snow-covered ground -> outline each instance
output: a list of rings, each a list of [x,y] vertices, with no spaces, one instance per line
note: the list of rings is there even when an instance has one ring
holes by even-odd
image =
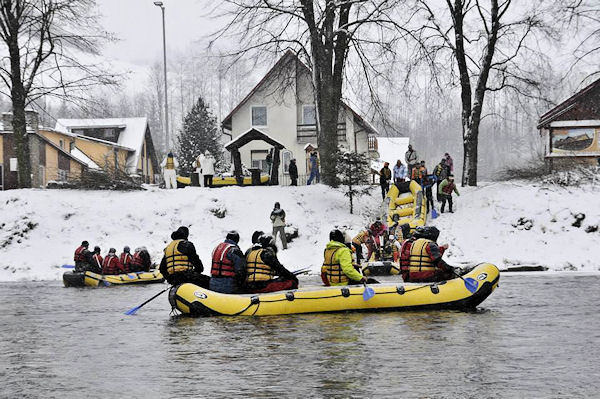
[[[247,249],[253,230],[271,231],[269,215],[275,201],[279,201],[287,214],[287,221],[299,228],[300,237],[291,243],[287,251],[280,251],[280,260],[292,270],[308,266],[318,273],[329,231],[335,226],[346,226],[352,234],[364,227],[380,208],[379,187],[373,187],[373,195],[361,198],[355,215],[349,215],[347,200],[341,193],[320,185],[298,187],[233,187],[214,189],[190,188],[168,191],[152,188],[147,191],[128,192],[55,190],[17,190],[0,192],[0,281],[59,279],[64,271],[60,266],[72,263],[73,251],[83,239],[101,247],[103,255],[113,246],[120,252],[125,244],[134,247],[146,245],[157,264],[172,231],[182,224],[190,227],[190,235],[207,269],[211,251],[230,229],[237,229],[242,236],[241,247]],[[482,183],[478,188],[462,188],[453,214],[445,213],[432,222],[442,231],[439,241],[451,244],[446,257],[450,264],[488,262],[504,267],[515,264],[543,265],[555,270],[597,271],[600,267],[600,232],[585,233],[587,226],[600,224],[600,185],[586,188],[568,188],[512,181],[497,183]],[[571,226],[576,213],[586,214],[580,228]],[[533,223],[522,222],[518,225],[519,218],[529,219]],[[226,213],[223,218],[215,216],[223,209]]]
[[[250,239],[254,229],[271,233],[270,215],[274,202],[279,201],[287,216],[287,221],[298,228],[300,236],[290,244],[288,250],[280,252],[280,261],[291,270],[309,266],[319,271],[329,232],[334,226],[346,226],[356,232],[379,208],[378,186],[373,189],[374,197],[365,196],[364,201],[356,207],[355,215],[349,215],[347,199],[339,192],[329,189],[322,184],[298,187],[232,187],[213,189],[191,187],[175,190],[160,190],[153,187],[147,191],[129,192],[57,190],[16,190],[0,192],[0,281],[59,279],[65,270],[60,265],[73,263],[73,252],[82,240],[88,240],[91,246],[99,245],[104,256],[112,246],[120,253],[125,244],[133,248],[143,245],[147,247],[156,263],[160,262],[162,250],[170,240],[170,233],[182,224],[190,227],[190,240],[194,243],[206,269],[210,269],[209,259],[212,250],[225,236],[227,231],[234,229],[240,232],[242,250],[250,246]],[[219,218],[215,214],[225,209],[225,217]]]
[[[600,267],[600,231],[586,232],[591,226],[600,226],[600,184],[577,188],[519,181],[482,183],[477,187],[458,188],[462,195],[456,199],[455,214],[445,213],[430,223],[442,230],[439,241],[449,243],[450,247],[446,254],[449,263],[487,261],[502,267],[517,265],[542,265],[554,270],[598,271]],[[572,226],[578,213],[586,215],[580,228]]]

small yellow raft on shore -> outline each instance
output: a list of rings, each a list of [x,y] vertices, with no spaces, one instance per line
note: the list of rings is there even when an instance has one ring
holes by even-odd
[[[170,290],[169,299],[172,306],[184,314],[196,316],[226,315],[233,316],[255,316],[344,311],[395,311],[421,309],[473,309],[489,296],[498,285],[499,271],[497,267],[488,263],[479,265],[462,277],[477,280],[477,288],[472,293],[467,289],[464,281],[460,278],[438,283],[415,284],[411,283],[385,284],[370,284],[376,295],[365,301],[363,297],[364,286],[308,287],[302,289],[263,294],[251,294],[233,295],[214,292],[189,283],[174,287]]]
[[[114,275],[105,275],[94,273],[89,271],[83,272],[67,272],[63,274],[63,282],[65,287],[82,287],[87,286],[92,287],[116,285],[146,284],[157,283],[162,283],[164,279],[161,273],[157,270],[152,270],[148,272],[136,272]]]
[[[226,177],[219,176],[215,176],[212,183],[213,187],[230,186],[237,185],[237,181],[234,176]],[[176,179],[179,184],[183,186],[187,186],[191,185],[191,178],[183,176],[177,176]],[[249,176],[244,176],[242,182],[242,186],[252,185],[252,178]],[[260,180],[261,184],[266,184],[270,181],[270,177],[267,175],[261,175]]]

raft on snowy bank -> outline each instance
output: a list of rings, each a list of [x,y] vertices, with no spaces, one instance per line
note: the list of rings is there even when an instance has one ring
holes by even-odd
[[[87,286],[92,287],[116,285],[148,284],[155,283],[162,283],[164,279],[161,273],[157,270],[152,270],[148,272],[134,272],[125,274],[113,275],[105,275],[94,273],[89,271],[83,272],[67,272],[63,274],[63,282],[65,287],[82,287]]]
[[[399,215],[398,226],[408,224],[413,232],[416,227],[425,225],[427,214],[427,209],[426,198],[420,185],[415,181],[411,179],[410,183],[404,183],[400,184],[400,190],[397,184],[392,185],[388,192],[385,200],[388,204],[388,213],[387,222],[390,227],[395,223],[393,220],[394,215]]]
[[[375,295],[367,301],[363,297],[364,286],[311,287],[290,291],[283,291],[274,293],[233,295],[217,293],[189,283],[171,288],[169,295],[169,300],[172,306],[185,314],[196,316],[225,315],[255,316],[306,313],[350,311],[393,311],[423,309],[473,309],[489,296],[498,285],[499,271],[496,266],[487,263],[479,265],[462,277],[477,280],[477,287],[473,293],[468,290],[464,280],[457,278],[446,282],[417,284],[408,283],[390,284],[372,284]]]
[[[229,177],[215,176],[213,179],[213,187],[232,186],[237,184],[236,178],[233,176]],[[177,180],[178,185],[185,187],[191,185],[191,177],[177,176],[176,180]],[[249,176],[244,176],[242,184],[243,186],[247,186],[252,185],[252,178]],[[270,180],[269,175],[261,175],[260,179],[260,183],[263,185],[267,184]]]

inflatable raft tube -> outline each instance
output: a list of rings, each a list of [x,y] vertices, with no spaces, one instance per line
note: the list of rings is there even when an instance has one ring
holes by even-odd
[[[228,177],[215,176],[213,179],[213,187],[230,186],[237,185],[235,177]],[[177,183],[182,186],[189,186],[191,183],[191,177],[177,176]],[[270,180],[269,176],[265,175],[261,175],[260,180],[261,184],[267,184]],[[252,184],[252,178],[247,176],[243,178],[243,184],[244,186]]]
[[[368,276],[377,276],[392,275],[396,275],[400,274],[400,267],[398,263],[391,261],[371,261],[362,266],[362,271],[363,275]]]
[[[79,272],[67,272],[63,274],[63,282],[65,287],[82,287],[87,286],[92,287],[116,285],[146,284],[157,283],[162,283],[164,279],[161,273],[157,270],[152,270],[148,272],[134,272],[125,274],[113,275],[103,275],[87,271],[83,273]]]
[[[393,217],[396,213],[399,217],[398,225],[400,226],[404,224],[408,224],[413,232],[416,227],[425,225],[427,214],[426,198],[421,187],[416,181],[413,180],[408,183],[404,183],[399,186],[395,184],[392,185],[387,194],[386,199],[388,202],[388,211],[387,222],[390,227],[394,224]]]
[[[254,294],[234,295],[217,293],[189,283],[174,287],[170,290],[169,299],[172,306],[184,314],[196,316],[224,315],[235,316],[255,316],[348,311],[396,311],[420,309],[473,309],[489,296],[498,285],[499,272],[496,266],[488,263],[479,265],[463,277],[472,277],[478,282],[477,289],[473,294],[467,289],[464,282],[460,278],[438,283],[416,284],[405,283],[393,284],[371,284],[376,295],[367,301],[363,299],[363,286],[313,287],[290,291],[262,294]]]

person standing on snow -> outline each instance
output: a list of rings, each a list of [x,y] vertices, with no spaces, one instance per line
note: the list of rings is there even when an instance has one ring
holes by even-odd
[[[289,174],[291,181],[291,186],[297,186],[298,172],[296,161],[296,159],[291,159],[290,162],[288,169]]]
[[[432,187],[436,181],[436,177],[432,174],[433,175],[426,175],[423,181],[423,186],[422,186],[425,191],[425,193],[427,201],[427,207],[428,211],[432,211],[434,208],[434,204],[432,192]]]
[[[451,173],[446,180],[441,182],[438,191],[442,199],[441,213],[445,213],[444,212],[445,205],[448,200],[449,208],[449,212],[453,213],[452,206],[453,208],[452,194],[453,192],[460,196],[460,195],[454,182],[454,177]]]
[[[407,175],[407,171],[406,167],[402,164],[401,160],[397,160],[397,162],[393,169],[394,184],[398,185],[406,180]]]
[[[164,250],[164,255],[161,261],[159,270],[168,283],[172,285],[177,285],[185,283],[191,283],[208,289],[210,277],[202,274],[203,270],[203,266],[201,261],[197,254],[193,243],[188,240],[189,230],[186,226],[181,226],[171,234],[172,241]]]
[[[131,267],[130,269],[132,258],[133,258],[131,254],[130,253],[130,247],[126,245],[123,249],[123,251],[120,255],[119,260],[121,264],[125,270],[125,272],[127,272],[131,271]]]
[[[238,245],[240,238],[239,234],[235,231],[230,231],[227,235],[225,241],[217,245],[212,254],[211,276],[209,288],[212,291],[230,294],[238,293],[242,293],[242,285],[246,277],[246,264],[245,257]]]
[[[367,279],[358,271],[355,268],[352,261],[352,252],[344,242],[345,240],[344,234],[339,229],[335,229],[330,232],[329,237],[330,241],[328,242],[324,251],[324,259],[321,271],[321,277],[325,286],[333,286],[350,285],[366,283]]]
[[[441,202],[442,199],[440,194],[437,194],[439,190],[439,186],[441,182],[447,178],[449,174],[449,169],[446,164],[446,159],[444,158],[443,157],[439,164],[435,166],[433,173],[436,179],[436,192],[437,202]]]
[[[439,246],[436,242],[440,232],[435,226],[420,226],[415,229],[413,236],[402,244],[400,255],[400,269],[402,277],[405,282],[438,282],[452,279],[455,275],[454,268],[446,264],[442,259],[443,253],[448,247],[447,245]]]
[[[160,166],[163,168],[163,175],[165,183],[165,189],[173,189],[177,188],[176,172],[176,168],[178,168],[179,164],[172,152],[169,152],[166,158],[162,162]]]
[[[198,176],[198,185],[202,187],[203,185],[202,168],[202,164],[204,161],[204,155],[205,154],[201,153],[196,157],[195,161],[195,165],[196,167],[195,172]]]
[[[284,250],[287,249],[287,238],[285,234],[285,228],[286,224],[285,219],[286,215],[284,210],[280,208],[280,203],[277,201],[274,205],[274,209],[271,213],[270,218],[272,222],[273,227],[272,234],[274,239],[277,240],[277,235],[279,234],[282,243],[282,247]]]
[[[214,174],[215,174],[215,165],[216,161],[212,154],[207,150],[206,150],[203,158],[201,162],[201,170],[204,180],[204,187],[212,187]]]
[[[453,171],[453,160],[449,153],[445,153],[444,156],[444,158],[449,169],[449,173],[452,173]]]
[[[116,248],[110,248],[108,253],[104,259],[102,265],[102,275],[116,275],[121,274],[126,272],[124,268],[116,254]]]
[[[389,183],[392,177],[392,173],[390,169],[389,168],[389,162],[384,162],[384,166],[383,167],[379,172],[380,179],[380,183],[382,194],[382,199],[385,199],[385,195],[386,196],[389,189]]]
[[[298,280],[296,276],[285,268],[279,261],[277,257],[277,249],[273,236],[261,236],[259,240],[260,242],[260,247],[249,252],[246,258],[247,271],[246,288],[249,293],[264,293],[298,288]]]
[[[92,254],[88,249],[89,245],[88,241],[82,241],[81,245],[75,250],[74,257],[75,268],[74,269],[75,272],[84,272],[90,269],[90,265],[93,263]]]
[[[408,167],[408,176],[412,176],[412,169],[417,165],[418,161],[418,155],[416,151],[414,151],[412,145],[409,144],[407,152],[405,154],[405,160]]]
[[[307,185],[310,185],[314,178],[316,183],[319,183],[320,179],[319,165],[318,156],[316,151],[315,151],[311,153],[310,158],[310,176],[308,182],[307,180]]]

